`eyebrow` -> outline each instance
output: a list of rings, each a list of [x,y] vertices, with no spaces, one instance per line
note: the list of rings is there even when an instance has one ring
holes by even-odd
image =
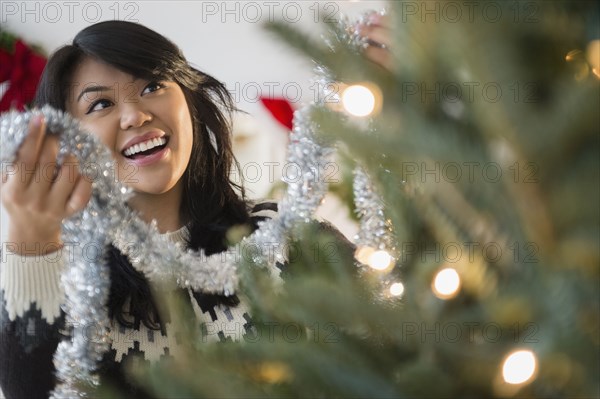
[[[79,102],[83,95],[90,92],[99,92],[112,90],[110,87],[106,86],[89,86],[84,89],[79,95],[76,102]]]

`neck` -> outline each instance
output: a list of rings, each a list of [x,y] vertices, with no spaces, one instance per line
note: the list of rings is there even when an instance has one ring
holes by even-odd
[[[164,193],[158,194],[136,192],[128,203],[130,207],[139,213],[140,218],[149,224],[153,219],[156,220],[158,229],[161,234],[170,231],[175,231],[183,227],[184,223],[180,215],[180,211],[183,189],[181,182],[178,182],[172,189]]]

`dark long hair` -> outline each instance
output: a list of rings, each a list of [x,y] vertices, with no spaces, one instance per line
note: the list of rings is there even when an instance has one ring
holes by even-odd
[[[48,104],[58,109],[65,110],[69,96],[74,95],[72,77],[77,66],[87,57],[106,63],[137,78],[148,80],[162,80],[175,81],[181,88],[185,96],[192,120],[194,138],[191,158],[183,177],[184,183],[183,198],[180,210],[183,220],[189,220],[190,237],[187,247],[195,250],[203,249],[208,255],[226,250],[225,233],[231,226],[239,224],[251,224],[243,187],[230,180],[230,171],[233,166],[240,169],[232,151],[229,116],[235,109],[230,95],[223,84],[209,75],[194,68],[189,64],[178,47],[165,37],[142,25],[124,21],[106,21],[89,26],[77,34],[72,43],[57,50],[48,61],[38,88],[35,101],[37,106]],[[107,250],[107,260],[110,266],[112,283],[108,307],[111,316],[127,327],[139,327],[140,322],[153,329],[161,328],[161,321],[152,298],[151,291],[147,281],[112,244]],[[225,303],[235,306],[238,301],[236,297],[200,294],[210,303]],[[215,135],[217,151],[211,145],[209,131]],[[130,300],[129,313],[127,318],[123,306]]]

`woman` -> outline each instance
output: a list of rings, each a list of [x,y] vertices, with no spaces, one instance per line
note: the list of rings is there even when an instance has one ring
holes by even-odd
[[[194,250],[203,249],[208,255],[226,250],[225,232],[234,225],[246,225],[253,231],[259,221],[275,215],[276,204],[269,202],[252,205],[245,201],[243,189],[229,180],[230,169],[234,163],[227,114],[234,109],[231,99],[223,84],[190,66],[176,46],[161,35],[141,25],[122,21],[108,21],[93,25],[81,31],[70,45],[60,48],[48,61],[36,97],[37,106],[47,104],[70,113],[89,131],[98,136],[112,151],[119,179],[134,189],[129,205],[147,222],[155,219],[160,232]],[[2,266],[0,293],[3,297],[0,356],[5,365],[0,372],[1,387],[7,397],[46,397],[56,384],[52,359],[64,325],[64,315],[60,309],[65,294],[60,289],[59,278],[64,262],[61,256],[52,256],[60,245],[60,228],[62,220],[83,209],[91,197],[91,181],[63,170],[53,179],[45,178],[47,167],[55,161],[58,151],[57,138],[44,134],[44,120],[34,117],[28,135],[17,156],[17,173],[3,180],[2,201],[10,217],[8,243],[19,243],[4,255],[6,261]],[[168,320],[162,320],[153,301],[148,282],[120,251],[117,242],[107,250],[111,276],[109,312],[112,322],[112,345],[101,365],[101,376],[105,381],[135,392],[136,388],[124,376],[122,366],[130,357],[152,362],[177,350],[178,344],[169,330]],[[188,291],[188,296],[199,322],[205,326],[207,340],[238,340],[252,328],[246,305],[236,296],[227,297]]]
[[[118,178],[135,192],[128,204],[146,221],[156,220],[159,232],[193,250],[202,249],[208,255],[227,250],[226,233],[233,226],[242,225],[252,232],[259,221],[276,216],[277,204],[272,202],[252,204],[244,199],[244,190],[229,179],[232,164],[239,168],[232,152],[228,114],[234,110],[231,98],[222,83],[190,66],[177,46],[161,35],[141,25],[123,21],[108,21],[93,25],[81,31],[70,44],[56,51],[47,63],[36,97],[37,106],[48,104],[71,114],[90,132],[98,136],[113,153]],[[60,248],[60,231],[62,220],[85,208],[91,196],[91,182],[73,171],[72,167],[58,171],[53,179],[46,178],[48,167],[52,167],[58,153],[58,139],[46,134],[43,119],[34,118],[14,165],[17,173],[3,177],[2,201],[10,217],[7,243],[19,244],[6,249],[0,274],[0,358],[5,363],[0,370],[0,386],[7,397],[46,397],[56,384],[52,359],[58,343],[63,338],[64,314],[60,307],[65,298],[58,282],[64,262]],[[102,380],[129,392],[129,396],[149,397],[142,388],[127,380],[122,367],[130,360],[152,362],[181,350],[167,316],[158,313],[147,279],[134,269],[119,247],[124,243],[114,242],[106,251],[112,280],[108,307],[111,320],[111,349],[101,362],[100,373]],[[203,341],[239,340],[253,329],[247,304],[236,295],[228,297],[181,290],[187,296],[199,324],[203,326]],[[388,29],[375,12],[362,28],[367,43],[366,56],[384,67],[390,67],[387,49]],[[338,232],[322,222],[322,226],[331,232],[352,251],[352,245]],[[65,162],[71,166],[78,161],[71,156]]]

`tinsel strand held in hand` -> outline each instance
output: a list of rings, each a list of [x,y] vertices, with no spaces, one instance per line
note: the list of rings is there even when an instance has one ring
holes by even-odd
[[[384,213],[384,206],[380,197],[376,191],[370,176],[358,165],[354,171],[353,188],[355,211],[359,218],[359,231],[355,238],[357,245],[386,251],[391,255],[395,255],[396,249],[395,239],[392,226],[388,222]],[[334,36],[323,38],[329,48],[335,52],[337,42],[346,46],[359,55],[367,46],[367,37],[361,34],[361,27],[366,25],[373,14],[385,16],[388,12],[384,9],[380,11],[371,10],[362,14],[354,23],[346,16],[342,15],[338,21],[338,29],[330,33]],[[316,65],[312,86],[316,84],[321,89],[319,101],[323,106],[327,100],[341,103],[341,94],[332,89],[338,86],[330,71],[322,65]],[[365,134],[375,135],[376,131],[369,125]]]

